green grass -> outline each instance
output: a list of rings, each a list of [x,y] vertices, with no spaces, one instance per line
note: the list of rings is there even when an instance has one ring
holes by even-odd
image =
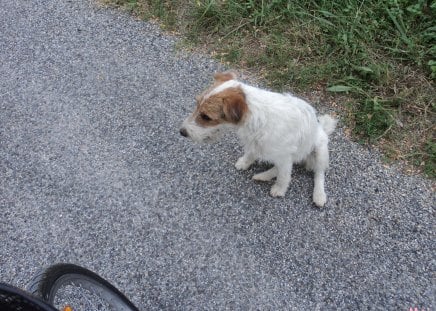
[[[436,177],[434,140],[436,57],[436,2],[424,0],[358,0],[319,1],[251,0],[244,1],[228,0],[103,0],[128,8],[144,18],[158,18],[164,28],[176,31],[192,44],[202,47],[233,67],[248,69],[265,78],[271,88],[278,90],[292,90],[303,93],[314,88],[321,88],[331,95],[340,95],[344,120],[358,139],[380,146],[393,160],[405,160],[424,171],[429,177]]]

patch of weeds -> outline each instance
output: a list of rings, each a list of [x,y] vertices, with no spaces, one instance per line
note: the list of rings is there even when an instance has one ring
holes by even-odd
[[[394,115],[394,111],[389,106],[389,102],[383,100],[379,98],[375,97],[371,99],[367,99],[359,105],[355,114],[355,118],[356,126],[355,130],[358,135],[362,137],[367,137],[372,142],[379,140],[383,136],[388,134],[395,122]]]
[[[172,30],[176,27],[178,15],[175,8],[178,6],[178,1],[172,0],[161,1],[159,0],[149,0],[147,1],[142,1],[143,6],[147,8],[146,14],[143,16],[146,18],[157,18],[161,21],[161,26],[168,30]]]
[[[425,166],[424,167],[424,171],[428,176],[432,178],[436,178],[436,143],[433,139],[433,141],[428,141],[425,146],[424,148],[425,152],[422,155],[421,163],[418,164]]]

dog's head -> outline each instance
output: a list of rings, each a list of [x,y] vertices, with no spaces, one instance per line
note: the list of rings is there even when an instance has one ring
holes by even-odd
[[[220,133],[227,129],[231,128],[238,125],[243,121],[248,109],[244,94],[238,81],[236,81],[236,74],[229,72],[214,74],[214,84],[201,94],[196,97],[197,105],[193,112],[183,123],[180,132],[182,136],[189,137],[195,141],[200,142],[205,142],[212,141],[218,137]]]

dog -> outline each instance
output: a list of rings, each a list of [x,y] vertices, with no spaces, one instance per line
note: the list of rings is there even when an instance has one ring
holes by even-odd
[[[290,183],[293,164],[305,162],[306,169],[314,171],[314,182],[313,201],[317,207],[323,207],[327,199],[324,188],[325,178],[325,172],[329,165],[328,136],[333,132],[338,121],[329,115],[324,115],[317,118],[315,110],[311,105],[302,99],[289,94],[278,93],[251,86],[237,80],[235,72],[221,72],[215,74],[213,84],[201,94],[196,97],[197,105],[193,113],[184,120],[180,129],[180,134],[197,142],[211,142],[219,138],[220,134],[229,130],[235,130],[242,144],[245,154],[237,160],[235,167],[239,170],[246,170],[257,160],[269,162],[274,165],[271,169],[253,176],[254,181],[268,181],[277,178],[270,191],[272,197],[284,197]]]

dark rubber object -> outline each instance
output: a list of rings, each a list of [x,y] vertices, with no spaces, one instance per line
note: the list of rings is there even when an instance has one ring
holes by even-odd
[[[113,306],[114,310],[139,311],[135,305],[127,299],[125,295],[107,281],[95,273],[82,267],[73,264],[61,263],[53,265],[48,268],[41,271],[33,278],[28,287],[29,292],[49,303],[53,305],[58,291],[58,290],[64,286],[72,284],[79,284],[88,290],[99,296]]]
[[[25,311],[57,311],[56,309],[37,297],[34,297],[22,290],[18,288],[8,284],[0,283],[0,310],[5,311],[14,311],[18,310]]]

